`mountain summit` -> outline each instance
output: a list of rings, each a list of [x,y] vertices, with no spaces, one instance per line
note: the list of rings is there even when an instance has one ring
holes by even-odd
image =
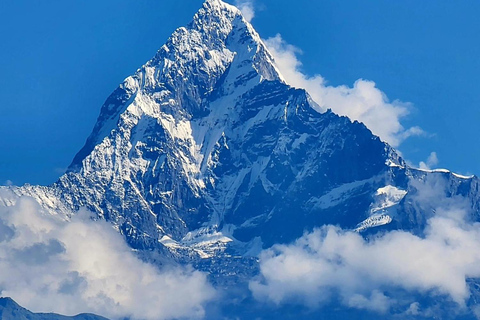
[[[219,0],[207,0],[188,25],[177,29],[152,59],[123,81],[102,106],[96,123],[84,146],[74,158],[66,174],[50,186],[4,187],[11,192],[0,201],[11,206],[21,194],[32,196],[49,212],[70,216],[83,207],[95,213],[97,218],[109,221],[125,238],[131,247],[146,252],[158,252],[172,260],[191,263],[221,279],[255,274],[258,262],[255,256],[260,250],[278,243],[288,243],[302,236],[303,232],[327,224],[332,224],[367,234],[389,229],[402,229],[420,233],[432,211],[417,195],[418,183],[433,178],[442,181],[444,194],[448,197],[459,195],[468,198],[474,220],[479,216],[479,180],[475,177],[464,177],[445,171],[421,170],[409,167],[394,149],[374,135],[362,124],[330,112],[320,113],[314,110],[315,104],[305,90],[289,86],[277,69],[273,58],[252,25],[245,20],[238,9]]]
[[[211,257],[229,247],[246,248],[236,243],[252,243],[247,248],[261,244],[266,247],[279,242],[289,242],[301,236],[304,231],[328,223],[361,230],[387,224],[395,228],[414,228],[425,219],[407,212],[415,211],[404,198],[410,196],[410,180],[432,175],[444,176],[452,187],[451,194],[470,192],[478,183],[476,179],[465,179],[447,172],[430,172],[409,168],[393,149],[375,136],[362,124],[330,112],[320,113],[314,110],[315,104],[305,90],[291,87],[286,83],[275,66],[274,60],[259,36],[238,9],[219,0],[207,0],[187,26],[178,28],[152,58],[119,86],[105,102],[92,132],[65,174],[52,186],[11,188],[16,195],[32,195],[48,210],[69,215],[84,206],[103,219],[108,220],[122,233],[133,248],[173,251],[175,256],[183,257],[180,248],[200,258]],[[373,210],[380,190],[387,190],[383,196],[395,199],[388,208]],[[6,204],[15,202],[14,197],[3,200]]]
[[[248,79],[240,79],[240,77],[258,77],[269,80],[277,80],[281,78],[273,65],[272,59],[256,32],[249,23],[245,21],[237,8],[216,0],[205,2],[190,24],[186,27],[178,28],[150,61],[140,68],[134,75],[127,78],[105,102],[93,131],[86,144],[77,155],[70,166],[70,171],[80,170],[82,162],[105,137],[118,126],[121,116],[126,112],[134,112],[133,108],[144,114],[158,118],[161,112],[184,118],[195,117],[206,111],[209,105],[202,100],[211,94],[223,75],[235,72],[230,81],[243,81],[245,86]],[[230,83],[224,88],[233,91],[235,83]]]
[[[375,137],[362,125],[330,113],[320,114],[312,109],[313,102],[304,90],[289,87],[282,79],[271,56],[258,35],[237,9],[219,1],[207,1],[188,26],[177,29],[155,56],[121,85],[106,101],[92,133],[83,149],[77,154],[68,172],[57,184],[71,208],[86,206],[101,217],[115,222],[135,247],[148,247],[171,241],[190,242],[207,234],[228,230],[234,238],[249,241],[263,233],[262,241],[274,242],[291,240],[301,235],[305,226],[334,221],[332,216],[314,214],[315,206],[307,204],[314,195],[309,190],[324,192],[335,186],[369,178],[379,173],[388,159],[400,166],[401,161],[392,149]],[[274,233],[264,231],[273,227],[279,229]],[[323,164],[328,159],[337,165]]]

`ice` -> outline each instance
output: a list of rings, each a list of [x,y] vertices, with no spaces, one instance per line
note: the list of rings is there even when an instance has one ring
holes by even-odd
[[[375,202],[372,206],[371,211],[373,213],[380,211],[393,206],[397,204],[404,198],[408,191],[402,190],[392,185],[387,185],[386,187],[380,188],[376,191],[375,198]]]

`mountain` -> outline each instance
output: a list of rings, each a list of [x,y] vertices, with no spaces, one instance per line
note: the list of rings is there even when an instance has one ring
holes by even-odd
[[[123,235],[130,246],[152,259],[153,252],[163,257],[155,262],[173,261],[193,264],[197,269],[209,271],[216,284],[239,283],[258,273],[258,252],[279,243],[290,243],[308,231],[326,224],[338,225],[345,229],[356,230],[366,236],[385,230],[405,230],[421,235],[427,221],[434,213],[432,205],[418,197],[419,183],[436,180],[446,198],[461,196],[468,199],[472,219],[478,221],[480,210],[479,178],[456,175],[446,170],[422,170],[410,167],[394,149],[372,134],[365,125],[329,111],[322,113],[304,89],[291,87],[276,68],[274,60],[257,33],[236,8],[219,0],[207,0],[188,26],[177,29],[151,60],[126,79],[108,98],[102,107],[96,123],[84,146],[76,155],[66,173],[50,186],[3,187],[0,202],[9,207],[22,195],[32,196],[48,212],[69,217],[84,206],[99,218],[107,220]]]
[[[13,300],[10,298],[1,297],[0,300],[0,319],[5,320],[107,320],[106,318],[90,314],[81,314],[71,317],[63,316],[55,314],[49,313],[33,313],[20,306]]]
[[[27,186],[9,188],[16,194],[2,200],[7,204],[14,203],[17,195],[31,195],[50,212],[70,215],[81,207],[85,207],[114,224],[133,248],[172,251],[179,259],[186,255],[201,258],[212,257],[232,246],[243,256],[244,243],[259,244],[268,247],[275,243],[289,242],[301,236],[304,230],[327,224],[338,224],[345,228],[365,229],[386,224],[391,228],[421,230],[428,216],[419,212],[409,195],[416,193],[410,182],[432,176],[445,180],[448,195],[462,194],[470,197],[472,206],[478,215],[478,178],[464,177],[445,171],[429,171],[410,168],[395,150],[375,136],[362,124],[330,112],[320,113],[306,91],[289,86],[279,73],[271,56],[257,33],[236,8],[218,0],[207,0],[187,27],[178,28],[151,60],[124,81],[105,102],[92,132],[65,174],[55,183],[49,187]],[[376,209],[376,197],[387,199]]]

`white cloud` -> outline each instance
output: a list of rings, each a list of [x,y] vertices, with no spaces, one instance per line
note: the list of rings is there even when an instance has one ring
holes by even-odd
[[[128,317],[141,319],[201,318],[204,314],[204,305],[215,297],[215,291],[208,282],[205,274],[189,268],[171,267],[160,270],[153,266],[138,259],[117,232],[105,221],[92,221],[83,213],[79,213],[68,223],[55,217],[42,214],[35,200],[23,197],[14,207],[0,208],[0,290],[3,296],[10,296],[20,304],[34,311],[54,312],[72,315],[82,312],[90,312],[106,316],[113,319]]]
[[[421,161],[419,164],[419,168],[422,169],[428,170],[436,166],[438,163],[439,161],[436,152],[431,152],[429,156],[426,161],[427,162]]]
[[[408,114],[409,104],[396,100],[391,102],[382,91],[378,89],[373,81],[358,79],[351,88],[344,85],[336,87],[326,85],[326,81],[321,75],[307,76],[300,71],[301,63],[297,57],[301,50],[285,42],[279,34],[264,41],[272,54],[279,69],[287,82],[292,86],[306,89],[319,107],[320,112],[330,109],[336,113],[364,123],[372,132],[383,140],[396,147],[405,139],[413,135],[424,135],[423,130],[418,127],[405,129],[399,121]]]
[[[415,235],[406,231],[391,231],[367,240],[358,233],[333,226],[325,226],[303,236],[293,243],[286,245],[276,245],[260,254],[260,264],[261,276],[250,283],[250,288],[257,299],[282,304],[286,302],[298,301],[311,307],[317,307],[323,303],[328,303],[333,294],[338,296],[343,304],[349,307],[374,310],[383,314],[393,308],[402,310],[406,314],[419,314],[422,310],[420,304],[414,300],[398,299],[392,292],[400,290],[435,297],[444,297],[456,304],[458,310],[463,310],[470,293],[466,279],[480,277],[480,223],[469,221],[468,205],[464,198],[456,197],[448,200],[444,195],[445,185],[442,179],[428,179],[424,182],[416,182],[417,195],[412,198],[416,203],[421,203],[423,208],[434,208],[435,215],[428,219],[423,236]]]
[[[250,22],[254,18],[255,14],[255,12],[254,7],[252,1],[248,0],[236,0],[235,4],[238,9],[242,12],[242,14],[247,21]]]

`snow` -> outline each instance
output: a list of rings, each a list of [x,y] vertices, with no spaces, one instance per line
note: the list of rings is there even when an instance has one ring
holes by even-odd
[[[471,179],[475,177],[475,175],[463,175],[456,173],[453,172],[447,169],[437,168],[439,169],[430,169],[432,170],[426,169],[419,169],[417,168],[416,170],[429,173],[444,173],[451,174],[456,177],[462,179]]]
[[[475,177],[475,175],[471,175],[465,176],[467,175],[462,175],[452,172],[451,171],[452,175],[453,175],[458,178],[463,179],[471,179]]]
[[[385,214],[375,214],[358,224],[354,231],[359,232],[365,231],[366,230],[370,228],[376,227],[388,224],[392,222],[392,218],[389,215]]]
[[[304,134],[301,134],[299,138],[298,138],[292,143],[292,147],[293,149],[297,149],[301,144],[305,144],[307,139],[309,136],[310,135],[306,133],[302,133]]]
[[[374,195],[374,201],[370,208],[370,214],[368,218],[358,224],[354,230],[358,232],[364,231],[368,229],[388,224],[393,221],[392,215],[393,215],[397,212],[393,210],[407,194],[407,190],[402,190],[395,186],[389,185],[377,189]]]
[[[49,187],[27,186],[16,188],[0,188],[0,205],[11,206],[23,195],[34,197],[47,212],[67,218],[80,207],[87,207],[99,216],[108,218],[118,231],[126,225],[132,226],[126,235],[130,240],[135,236],[153,239],[177,256],[186,257],[193,255],[204,259],[233,252],[232,247],[247,255],[256,255],[262,250],[262,239],[256,236],[248,243],[241,243],[233,237],[235,230],[257,227],[276,214],[277,205],[289,204],[286,199],[294,193],[309,178],[328,181],[328,191],[306,190],[309,199],[302,214],[316,213],[340,205],[355,207],[351,198],[360,196],[366,207],[373,196],[370,207],[359,214],[363,220],[354,230],[360,231],[391,223],[401,202],[408,194],[385,177],[405,167],[396,155],[373,154],[386,164],[370,176],[344,177],[344,168],[334,168],[342,177],[340,181],[320,174],[319,166],[337,166],[330,159],[331,147],[338,143],[343,149],[345,135],[366,134],[332,116],[325,127],[316,115],[304,111],[315,103],[306,95],[306,105],[288,87],[278,86],[284,100],[272,102],[271,96],[277,92],[253,91],[272,80],[285,83],[259,36],[250,24],[243,19],[237,9],[218,0],[208,0],[189,26],[178,28],[152,59],[124,81],[102,110],[94,131],[89,139],[93,147],[81,160],[81,170],[61,176],[59,182]],[[262,212],[237,212],[239,205],[251,201],[252,187],[260,185],[274,199],[281,199]],[[273,146],[262,154],[249,153],[252,148],[263,148],[262,142]],[[271,124],[280,131],[264,134],[257,128]],[[293,179],[284,184],[282,166],[293,172]],[[233,158],[228,163],[221,163],[219,154]],[[313,157],[306,159],[309,149],[316,151]],[[353,158],[352,166],[361,166],[360,170],[369,169],[360,165]],[[473,178],[452,173],[453,177],[460,179]],[[439,169],[424,171],[430,173],[450,171]],[[296,121],[308,129],[294,128]],[[273,166],[281,162],[277,173]],[[382,145],[388,153],[390,147]],[[289,154],[298,155],[298,160]]]
[[[387,159],[386,164],[387,166],[392,167],[404,168],[405,167],[395,162],[391,159],[389,159],[391,158]]]
[[[336,206],[349,198],[351,194],[355,193],[357,189],[364,187],[366,184],[370,184],[380,177],[376,177],[360,181],[356,181],[342,185],[333,189],[324,195],[320,197],[313,197],[309,202],[317,209],[325,209]]]
[[[232,225],[226,225],[222,231],[214,231],[211,227],[201,228],[191,232],[187,233],[181,241],[177,241],[166,235],[162,237],[159,241],[161,243],[165,246],[175,251],[186,251],[193,252],[198,255],[202,259],[207,259],[213,257],[217,252],[222,251],[226,248],[227,244],[234,241],[230,235],[232,232]]]
[[[371,212],[374,213],[378,211],[384,210],[397,204],[404,198],[408,191],[402,190],[392,185],[388,185],[384,187],[377,190],[375,196],[376,200],[374,204],[372,205]]]

